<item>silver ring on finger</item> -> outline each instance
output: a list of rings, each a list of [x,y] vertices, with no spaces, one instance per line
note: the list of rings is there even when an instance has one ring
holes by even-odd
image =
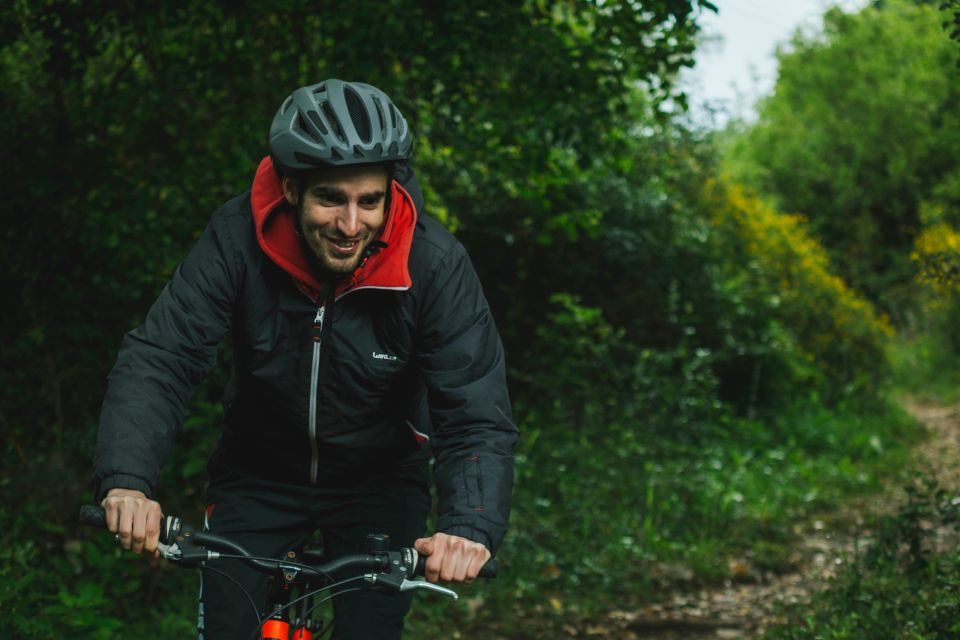
[[[119,543],[120,541],[120,534],[118,533],[114,535],[114,540]]]

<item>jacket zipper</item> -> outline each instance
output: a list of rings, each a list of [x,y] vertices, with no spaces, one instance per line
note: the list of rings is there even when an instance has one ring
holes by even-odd
[[[309,414],[309,424],[308,428],[311,450],[310,484],[316,484],[318,473],[318,460],[319,454],[316,430],[317,404],[317,390],[318,384],[321,340],[325,310],[325,306],[319,306],[314,321],[312,335],[313,346],[310,385]]]

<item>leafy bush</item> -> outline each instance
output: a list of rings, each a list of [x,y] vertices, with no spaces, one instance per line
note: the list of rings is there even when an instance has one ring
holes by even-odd
[[[960,283],[960,233],[950,223],[940,222],[924,229],[916,238],[911,257],[918,269],[918,277],[920,281],[930,285],[935,291],[944,294],[956,291]]]
[[[827,253],[809,232],[804,217],[779,213],[739,186],[714,181],[706,190],[705,202],[713,223],[720,254],[720,278],[733,297],[741,297],[750,313],[743,321],[756,327],[758,336],[766,348],[761,352],[779,375],[780,387],[769,390],[780,394],[797,387],[817,390],[836,400],[837,392],[848,393],[852,384],[868,382],[874,387],[886,369],[884,349],[893,332],[886,318],[877,315],[870,303],[855,292],[834,273]]]
[[[930,479],[920,478],[908,487],[908,499],[897,515],[885,518],[878,525],[874,538],[866,544],[846,571],[824,592],[814,598],[812,605],[793,611],[789,625],[771,630],[766,636],[767,640],[817,640],[824,638],[839,640],[952,640],[960,635],[960,559],[954,551],[960,519],[960,500]]]
[[[916,438],[912,421],[883,401],[846,402],[831,411],[815,403],[797,404],[774,419],[760,420],[737,417],[717,397],[718,387],[710,352],[690,345],[693,333],[671,350],[642,347],[626,339],[624,331],[611,325],[599,308],[586,306],[576,295],[554,295],[551,315],[541,328],[524,364],[535,377],[515,401],[523,435],[517,457],[517,488],[502,576],[494,583],[473,585],[469,596],[483,607],[460,609],[455,624],[487,629],[499,619],[512,618],[516,637],[530,637],[534,630],[524,626],[533,611],[538,633],[550,625],[604,610],[614,600],[622,606],[642,602],[662,587],[682,581],[708,581],[729,577],[729,559],[746,555],[758,568],[781,569],[787,564],[795,520],[871,488],[903,462],[903,447]],[[413,628],[426,637],[436,632],[425,614],[414,614]],[[762,550],[752,549],[762,539]]]
[[[955,226],[936,215],[928,226],[917,236],[911,258],[917,270],[918,296],[919,303],[912,324],[904,331],[903,339],[890,351],[894,360],[897,385],[909,392],[937,398],[947,403],[956,397],[960,373],[955,365],[960,354],[960,256],[960,235]]]

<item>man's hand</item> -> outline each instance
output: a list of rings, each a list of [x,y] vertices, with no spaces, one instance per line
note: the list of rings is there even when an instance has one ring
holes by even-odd
[[[460,537],[441,533],[437,533],[428,538],[421,538],[415,541],[414,547],[417,552],[427,557],[425,576],[428,581],[433,582],[439,581],[471,583],[476,577],[483,566],[492,555],[485,545]]]
[[[109,531],[118,534],[121,546],[138,554],[142,552],[153,554],[155,562],[159,560],[158,544],[162,512],[159,503],[149,499],[140,491],[116,488],[110,490],[101,504],[106,511],[106,520]]]

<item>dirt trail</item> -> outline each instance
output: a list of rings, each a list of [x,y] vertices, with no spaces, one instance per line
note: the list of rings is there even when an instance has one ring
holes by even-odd
[[[804,602],[843,567],[844,559],[851,557],[858,539],[862,545],[867,533],[862,526],[867,515],[890,511],[905,499],[901,487],[892,485],[888,490],[868,499],[853,503],[844,509],[842,523],[826,523],[816,520],[806,526],[793,558],[796,571],[791,573],[754,575],[747,563],[739,567],[736,561],[731,562],[731,576],[743,575],[744,582],[738,584],[731,580],[723,588],[675,594],[668,600],[636,611],[614,611],[604,619],[570,634],[572,637],[635,640],[711,640],[760,638],[769,625],[780,621],[777,612],[784,605]],[[912,467],[934,471],[944,486],[960,486],[960,406],[947,407],[906,400],[904,407],[928,428],[930,436],[912,451]]]

